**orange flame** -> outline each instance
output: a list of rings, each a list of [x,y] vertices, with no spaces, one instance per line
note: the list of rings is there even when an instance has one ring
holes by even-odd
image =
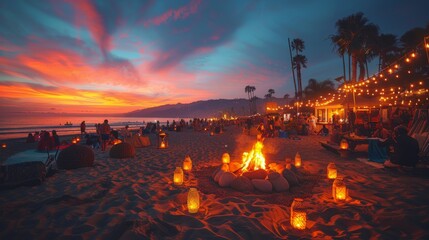
[[[262,149],[264,146],[262,142],[261,141],[257,141],[254,145],[251,151],[248,154],[247,152],[243,153],[243,156],[242,161],[243,159],[242,168],[242,172],[253,171],[260,169],[266,169],[266,165],[265,158],[262,153]]]

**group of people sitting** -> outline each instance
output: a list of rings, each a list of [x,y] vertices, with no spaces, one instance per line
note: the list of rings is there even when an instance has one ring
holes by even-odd
[[[32,135],[30,132],[26,140],[27,144],[28,143],[38,142],[37,149],[37,150],[42,151],[46,151],[53,150],[60,146],[60,139],[58,135],[57,134],[56,130],[52,130],[52,135],[47,131],[42,131],[39,135],[37,131],[35,135]]]
[[[408,129],[404,126],[400,125],[395,128],[392,134],[380,124],[379,128],[374,132],[373,137],[378,137],[382,139],[387,139],[384,141],[379,141],[378,143],[380,147],[388,148],[393,148],[393,152],[387,151],[391,153],[390,154],[389,159],[383,164],[387,167],[406,166],[411,167],[415,167],[419,160],[419,154],[420,150],[419,145],[417,140],[408,135]]]

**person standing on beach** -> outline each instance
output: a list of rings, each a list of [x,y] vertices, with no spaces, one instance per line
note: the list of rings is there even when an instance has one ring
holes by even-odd
[[[103,123],[100,127],[100,131],[102,143],[102,151],[105,151],[106,149],[107,144],[110,138],[111,129],[107,119],[105,119]]]
[[[81,134],[82,135],[86,134],[86,125],[85,121],[82,121],[81,126],[80,124]]]

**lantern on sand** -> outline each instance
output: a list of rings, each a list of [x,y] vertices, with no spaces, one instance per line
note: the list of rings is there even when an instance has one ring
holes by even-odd
[[[222,165],[221,170],[223,170],[225,172],[229,172],[229,164],[225,163],[223,164]]]
[[[163,149],[168,148],[167,134],[165,132],[161,131],[160,131],[158,135],[158,148],[159,148]]]
[[[187,171],[191,171],[192,169],[192,161],[189,155],[187,155],[184,160],[183,163],[183,170]]]
[[[327,178],[330,179],[336,179],[337,177],[337,169],[335,163],[332,163],[332,162],[328,164],[327,169]]]
[[[183,183],[184,174],[182,168],[180,167],[176,167],[175,171],[174,172],[173,181],[175,185],[182,185]]]
[[[297,152],[295,156],[295,167],[301,167],[302,163],[301,155]]]
[[[285,168],[287,169],[291,169],[291,165],[292,163],[291,158],[286,158],[285,163]]]
[[[347,150],[349,147],[349,145],[346,139],[342,139],[340,143],[340,149]]]
[[[332,191],[334,200],[337,202],[345,201],[347,198],[347,188],[344,182],[342,177],[337,177],[334,181],[332,187]]]
[[[224,163],[229,164],[230,162],[230,155],[228,153],[224,153],[222,156],[222,163],[223,163],[226,164]]]
[[[197,213],[199,209],[200,203],[199,194],[196,188],[190,188],[190,189],[188,193],[187,200],[188,212],[191,213]]]
[[[299,198],[294,198],[293,202],[291,206],[291,210],[290,217],[291,226],[296,229],[303,230],[306,228],[306,220],[307,222],[305,207],[304,209],[304,204],[303,199]]]

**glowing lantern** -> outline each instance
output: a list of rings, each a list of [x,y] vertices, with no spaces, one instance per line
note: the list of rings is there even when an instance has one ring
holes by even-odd
[[[226,164],[224,163],[229,164],[230,162],[230,155],[228,153],[224,153],[222,156],[222,163],[223,163]]]
[[[214,131],[212,131],[214,130],[210,131],[210,136],[214,136]]]
[[[77,142],[76,138],[74,138],[71,140],[72,144],[77,144]]]
[[[76,141],[79,142],[80,142],[80,138],[78,137],[76,137]]]
[[[184,174],[182,168],[180,167],[176,167],[175,172],[174,170],[174,175],[173,180],[175,185],[182,185],[183,183]]]
[[[165,132],[161,131],[160,131],[158,135],[158,148],[159,148],[163,149],[168,148],[167,134]]]
[[[336,202],[345,201],[347,198],[347,188],[343,180],[343,178],[339,177],[337,177],[334,181],[332,187],[332,189],[333,197]]]
[[[187,200],[188,212],[191,213],[197,213],[199,209],[200,205],[200,199],[199,194],[196,188],[190,188],[189,192],[188,193]]]
[[[292,227],[296,229],[303,230],[306,228],[306,220],[307,222],[305,207],[304,209],[303,199],[299,198],[294,198],[293,202],[291,206],[290,222]]]
[[[0,146],[3,148],[7,148],[7,144],[5,143],[4,143]]]
[[[285,168],[287,169],[291,169],[291,167],[292,163],[291,158],[286,158],[285,163]]]
[[[329,163],[327,167],[327,178],[330,179],[336,179],[337,177],[337,169],[335,163]]]
[[[192,161],[189,155],[187,155],[184,160],[183,163],[183,170],[187,171],[191,171],[192,169]]]
[[[297,152],[295,156],[295,167],[301,167],[302,163],[301,155]]]
[[[347,150],[349,146],[349,145],[346,139],[342,139],[340,143],[340,149]]]
[[[221,170],[223,170],[225,172],[229,172],[229,164],[225,163],[224,163],[221,168]]]

